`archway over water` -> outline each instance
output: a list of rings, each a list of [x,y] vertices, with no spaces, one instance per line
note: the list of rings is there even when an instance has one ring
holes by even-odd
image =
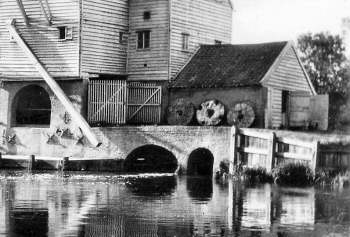
[[[213,155],[208,149],[202,148],[198,148],[191,153],[188,160],[187,169],[187,173],[188,175],[192,175],[211,176],[213,173],[213,167],[214,159]]]
[[[154,145],[146,145],[135,149],[128,155],[124,163],[124,171],[131,173],[172,173],[176,171],[178,164],[176,157],[172,153],[166,149],[162,147]]]

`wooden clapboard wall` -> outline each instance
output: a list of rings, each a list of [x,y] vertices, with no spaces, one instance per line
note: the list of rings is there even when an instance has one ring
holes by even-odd
[[[274,64],[271,69],[263,80],[262,85],[268,88],[267,121],[266,127],[278,128],[283,124],[282,111],[282,91],[284,90],[289,92],[289,111],[288,122],[290,126],[302,126],[308,118],[308,111],[306,111],[307,104],[311,96],[314,95],[314,90],[307,77],[299,60],[295,49],[291,44],[287,44],[285,49],[281,53]]]
[[[174,76],[184,65],[199,46],[201,44],[214,44],[216,39],[224,43],[231,43],[232,23],[232,9],[229,1],[223,0],[220,1],[216,0],[171,0],[171,20],[170,25],[171,25],[170,48],[171,50],[170,54],[171,76]],[[182,46],[182,36],[184,33],[189,35],[189,47],[188,51],[183,51]]]
[[[302,66],[298,59],[295,49],[289,43],[286,47],[278,59],[278,63],[274,65],[273,72],[269,76],[263,83],[263,85],[281,90],[294,91],[303,91],[309,93],[310,95],[314,93],[309,83],[306,75],[303,70]]]
[[[168,64],[169,52],[168,48],[169,36],[169,6],[168,1],[162,0],[150,0],[146,1],[142,0],[130,0],[129,5],[130,9],[129,20],[130,33],[128,43],[128,77],[129,80],[168,80]],[[137,32],[141,30],[151,30],[150,43],[150,49],[137,49]],[[145,10],[151,13],[150,19],[146,20],[143,18]]]
[[[23,4],[30,21],[30,26],[25,25],[21,12],[15,0],[0,0],[0,75],[5,79],[19,80],[28,78],[33,79],[40,79],[40,76],[16,43],[10,41],[9,33],[6,28],[6,21],[14,17],[17,21],[16,25],[19,30],[21,35],[48,70],[54,77],[63,77],[70,78],[79,76],[79,0],[47,0],[53,17],[51,26],[49,26],[42,12],[38,1],[28,0],[23,0]],[[73,39],[65,41],[59,40],[59,33],[57,26],[67,25],[73,27]]]
[[[82,7],[81,52],[81,70],[83,74],[90,73],[97,74],[101,73],[106,74],[125,74],[126,70],[127,45],[128,27],[128,21],[129,9],[127,0],[82,0]],[[120,34],[123,34],[121,41],[120,40]]]

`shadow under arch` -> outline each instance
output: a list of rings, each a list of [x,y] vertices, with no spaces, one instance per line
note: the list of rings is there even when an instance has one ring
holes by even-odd
[[[16,94],[13,101],[12,106],[11,126],[22,125],[50,125],[51,117],[51,102],[50,97],[47,91],[42,87],[38,85],[29,85],[20,89]]]
[[[187,168],[187,175],[213,176],[213,169],[214,157],[212,153],[208,149],[204,148],[199,148],[191,152],[188,159]]]
[[[173,153],[162,147],[155,145],[144,145],[133,150],[127,157],[124,162],[124,171],[130,173],[174,173],[178,167],[178,162],[176,158]]]

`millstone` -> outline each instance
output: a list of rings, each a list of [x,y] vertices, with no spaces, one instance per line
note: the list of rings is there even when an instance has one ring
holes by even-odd
[[[189,125],[191,122],[194,116],[195,112],[194,105],[191,103],[186,101],[182,98],[176,100],[173,104],[169,106],[168,111],[168,115],[167,119],[169,125]]]
[[[200,125],[211,126],[219,125],[223,118],[225,113],[225,109],[223,104],[217,100],[210,100],[201,104],[199,110],[197,110],[196,115],[197,120]]]
[[[247,103],[238,103],[231,109],[229,111],[227,115],[227,123],[230,125],[235,125],[242,128],[246,128],[250,127],[253,123],[255,119],[255,113],[252,107],[252,106]]]

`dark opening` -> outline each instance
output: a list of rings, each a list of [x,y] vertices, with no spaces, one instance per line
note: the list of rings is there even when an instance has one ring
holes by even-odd
[[[286,113],[288,109],[289,99],[289,93],[288,91],[284,91],[283,89],[282,94],[282,113]]]
[[[138,148],[131,152],[127,157],[124,163],[124,171],[131,173],[172,173],[176,170],[178,165],[176,157],[169,151],[159,146],[153,145],[147,145]]]
[[[151,12],[149,11],[145,11],[143,15],[144,20],[149,20],[151,17]]]
[[[59,39],[66,39],[66,27],[64,26],[60,26],[62,27],[58,27],[59,33]]]
[[[214,158],[211,152],[207,149],[203,148],[200,148],[195,150],[190,154],[188,161],[187,172],[188,176],[189,175],[211,176],[213,172],[213,166]]]
[[[50,125],[51,109],[51,102],[48,93],[42,87],[33,85],[22,88],[18,93],[14,101],[15,121],[15,125]]]

